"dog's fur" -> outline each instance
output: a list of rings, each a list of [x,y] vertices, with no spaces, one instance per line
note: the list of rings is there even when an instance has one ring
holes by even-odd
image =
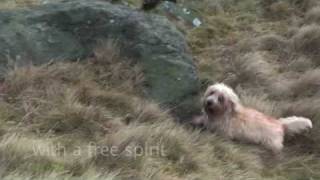
[[[246,107],[242,105],[238,96],[231,88],[226,85],[221,83],[218,83],[208,87],[202,100],[205,114],[205,117],[196,119],[197,123],[201,123],[208,129],[216,132],[221,135],[231,139],[244,140],[253,143],[260,144],[276,153],[281,152],[283,146],[284,134],[295,134],[307,129],[312,128],[312,121],[306,118],[293,116],[294,117],[282,118],[278,119],[264,114],[254,109]]]

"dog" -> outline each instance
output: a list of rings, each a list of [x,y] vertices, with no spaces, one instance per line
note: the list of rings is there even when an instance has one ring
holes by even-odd
[[[311,120],[303,117],[291,116],[293,117],[282,118],[278,119],[267,115],[252,108],[243,106],[237,94],[228,86],[222,83],[217,83],[208,87],[205,93],[202,101],[203,101],[204,116],[196,118],[194,122],[196,124],[201,124],[209,130],[230,139],[251,142],[249,143],[260,144],[275,153],[278,153],[282,151],[283,147],[284,136],[287,134],[291,135],[300,133],[305,130],[313,128]]]

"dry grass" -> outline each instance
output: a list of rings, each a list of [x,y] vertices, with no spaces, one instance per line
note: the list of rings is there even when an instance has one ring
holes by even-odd
[[[313,8],[306,13],[306,17],[305,18],[306,22],[310,24],[315,23],[320,24],[320,7],[318,6],[317,6]]]
[[[170,179],[174,180],[193,179],[245,180],[249,179],[282,180],[319,179],[320,161],[319,141],[320,95],[318,91],[320,76],[316,58],[317,53],[314,49],[318,48],[318,25],[304,26],[292,33],[293,38],[288,39],[282,36],[288,31],[275,28],[279,26],[288,27],[286,19],[263,20],[253,8],[258,7],[256,1],[248,0],[239,2],[231,0],[225,1],[216,0],[206,4],[195,2],[200,6],[194,6],[206,16],[205,25],[189,33],[189,39],[196,57],[200,76],[204,84],[220,81],[229,82],[237,91],[245,104],[275,116],[301,115],[313,119],[314,129],[306,134],[288,139],[282,158],[278,159],[270,156],[269,152],[252,145],[229,141],[208,132],[202,132],[177,124],[165,109],[160,109],[157,105],[141,97],[141,89],[144,81],[141,69],[130,60],[120,57],[121,52],[110,41],[95,50],[93,57],[83,62],[50,64],[37,67],[26,67],[9,70],[4,82],[0,86],[1,99],[0,104],[0,179],[136,179],[155,180]],[[47,150],[60,143],[60,148],[54,150],[50,153],[34,154],[34,146]],[[152,146],[163,147],[165,154],[144,153]],[[116,156],[102,154],[100,149],[116,147]],[[298,7],[300,12],[306,5],[288,0],[290,7]],[[217,7],[217,11],[209,12],[211,6]],[[251,18],[255,20],[242,23]],[[90,144],[97,148],[92,150]],[[77,155],[79,149],[83,154]],[[237,21],[234,17],[242,20]]]
[[[37,5],[41,4],[40,3],[40,0],[2,0],[0,3],[0,9],[9,9],[20,8],[31,7]]]
[[[227,18],[226,18],[219,16],[210,16],[212,17],[208,17],[207,22],[211,22],[206,25],[194,29],[189,32],[188,35],[190,40],[189,44],[194,51],[200,50],[199,49],[199,48],[203,48],[211,45],[216,41],[217,41],[222,38],[226,37],[232,28],[232,26],[229,21],[231,21]]]
[[[97,50],[94,57],[86,62],[50,64],[38,67],[28,67],[16,68],[10,71],[1,86],[2,99],[0,109],[2,135],[0,144],[1,169],[0,178],[5,179],[22,179],[22,177],[33,179],[148,179],[201,179],[230,177],[227,179],[245,179],[252,178],[265,179],[258,173],[264,169],[259,156],[253,152],[258,150],[254,148],[250,154],[247,147],[227,142],[214,135],[191,130],[174,123],[172,117],[156,105],[141,98],[137,92],[143,80],[141,72],[134,68],[129,69],[130,61],[124,61],[109,44]],[[111,148],[116,147],[115,155],[101,153],[101,148]],[[146,150],[151,147],[163,148],[164,154],[151,153]],[[112,75],[104,72],[109,72],[111,67],[119,67]],[[128,85],[137,87],[128,89]],[[90,149],[93,145],[94,149]]]
[[[315,66],[312,60],[309,58],[305,56],[302,56],[298,57],[293,60],[288,64],[287,69],[292,70],[298,72],[304,72],[308,70],[313,68]]]
[[[314,70],[310,70],[301,75],[298,79],[294,81],[290,87],[289,86],[290,91],[287,92],[291,94],[291,95],[296,97],[299,96],[300,98],[303,97],[311,97],[317,95],[320,84],[320,70],[318,69],[312,69]]]
[[[319,105],[320,95],[318,91],[319,87],[319,41],[318,12],[317,1],[304,1],[286,0],[282,1],[274,0],[266,1],[260,1],[258,8],[263,8],[265,13],[262,17],[257,13],[251,12],[250,15],[255,17],[257,21],[253,21],[244,28],[241,26],[241,22],[233,21],[229,18],[233,28],[228,32],[228,36],[235,35],[235,43],[229,43],[229,37],[222,37],[219,41],[214,44],[199,48],[195,53],[199,62],[200,72],[201,78],[207,82],[211,82],[222,81],[234,87],[241,97],[244,104],[258,109],[268,114],[278,117],[297,115],[305,116],[313,120],[314,129],[310,132],[303,135],[286,139],[286,150],[284,154],[284,161],[280,162],[273,162],[269,168],[269,161],[264,159],[269,170],[263,169],[264,176],[273,179],[318,179],[320,175],[311,169],[319,167],[319,147],[318,142],[320,138],[319,133]],[[228,11],[223,14],[218,16],[235,17],[239,16],[238,12]],[[240,13],[245,15],[245,11]],[[304,12],[308,12],[305,16]]]
[[[287,2],[281,1],[277,1],[279,2],[272,3],[269,8],[269,12],[270,11],[268,16],[274,18],[284,18],[290,16],[290,15],[292,12],[292,8],[291,8],[289,3]]]
[[[296,14],[300,15],[300,14],[305,12],[309,10],[311,8],[319,4],[320,3],[316,0],[302,0],[304,1],[298,0],[259,0],[259,4],[262,9],[263,13],[264,16],[268,18],[282,18],[295,15]]]
[[[258,38],[258,50],[269,51],[271,51],[280,55],[284,56],[288,54],[289,44],[288,40],[281,36],[274,34],[267,34],[269,35],[265,35]]]
[[[293,44],[294,50],[303,54],[309,57],[311,56],[316,61],[318,61],[320,44],[320,26],[316,25],[307,25],[307,26],[300,27],[302,28],[293,36],[292,41],[293,39]],[[319,62],[315,62],[318,64],[319,64]]]
[[[239,83],[243,82],[247,82],[250,81],[251,83],[264,84],[268,83],[273,80],[273,74],[274,76],[277,72],[277,67],[276,67],[270,62],[268,62],[266,56],[268,55],[258,52],[254,52],[256,53],[250,53],[246,54],[237,61],[235,65],[237,70],[235,71],[239,74],[236,75],[242,79],[239,78]]]
[[[110,44],[98,49],[94,58],[82,63],[60,63],[35,67],[17,68],[9,72],[1,89],[3,99],[0,105],[0,112],[2,132],[0,146],[1,167],[0,178],[5,179],[23,179],[22,177],[32,179],[166,179],[229,179],[233,180],[244,179],[287,179],[290,168],[299,168],[305,173],[309,168],[317,172],[317,167],[309,166],[305,167],[298,164],[297,160],[292,163],[293,159],[289,158],[268,163],[279,165],[270,171],[264,159],[268,152],[257,147],[239,143],[227,141],[210,133],[193,130],[175,123],[172,117],[156,105],[141,98],[137,92],[143,80],[139,68],[128,69],[130,61],[125,61],[113,50]],[[276,114],[277,110],[272,103],[267,101],[267,97],[252,96],[243,92],[240,96],[249,104],[269,113]],[[101,149],[116,147],[115,155],[101,153]],[[150,153],[150,147],[162,147],[164,154]],[[119,66],[118,71],[112,72],[117,74],[101,73],[104,69],[107,73],[108,68]],[[299,160],[309,163],[306,156],[301,155]],[[128,88],[127,85],[134,85],[138,88]],[[131,73],[132,78],[122,78]]]
[[[305,12],[316,6],[320,5],[318,0],[306,0],[302,1],[298,0],[287,0],[290,4],[294,5],[295,8],[299,8],[298,9],[303,11],[304,12]]]

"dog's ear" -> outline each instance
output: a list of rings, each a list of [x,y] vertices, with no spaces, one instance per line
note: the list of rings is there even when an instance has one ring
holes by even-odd
[[[232,100],[228,99],[227,99],[225,103],[225,105],[227,110],[231,110],[233,112],[235,109],[235,104]]]

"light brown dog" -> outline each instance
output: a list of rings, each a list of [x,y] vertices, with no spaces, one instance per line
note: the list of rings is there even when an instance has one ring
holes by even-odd
[[[206,117],[197,119],[195,123],[200,123],[210,130],[214,131],[223,136],[232,139],[243,140],[254,143],[260,144],[276,153],[280,152],[283,147],[284,134],[296,134],[312,127],[312,121],[303,117],[296,117],[296,116],[278,119],[264,114],[252,108],[244,107],[241,103],[239,98],[233,90],[225,84],[217,83],[207,88],[203,98],[203,106]]]

